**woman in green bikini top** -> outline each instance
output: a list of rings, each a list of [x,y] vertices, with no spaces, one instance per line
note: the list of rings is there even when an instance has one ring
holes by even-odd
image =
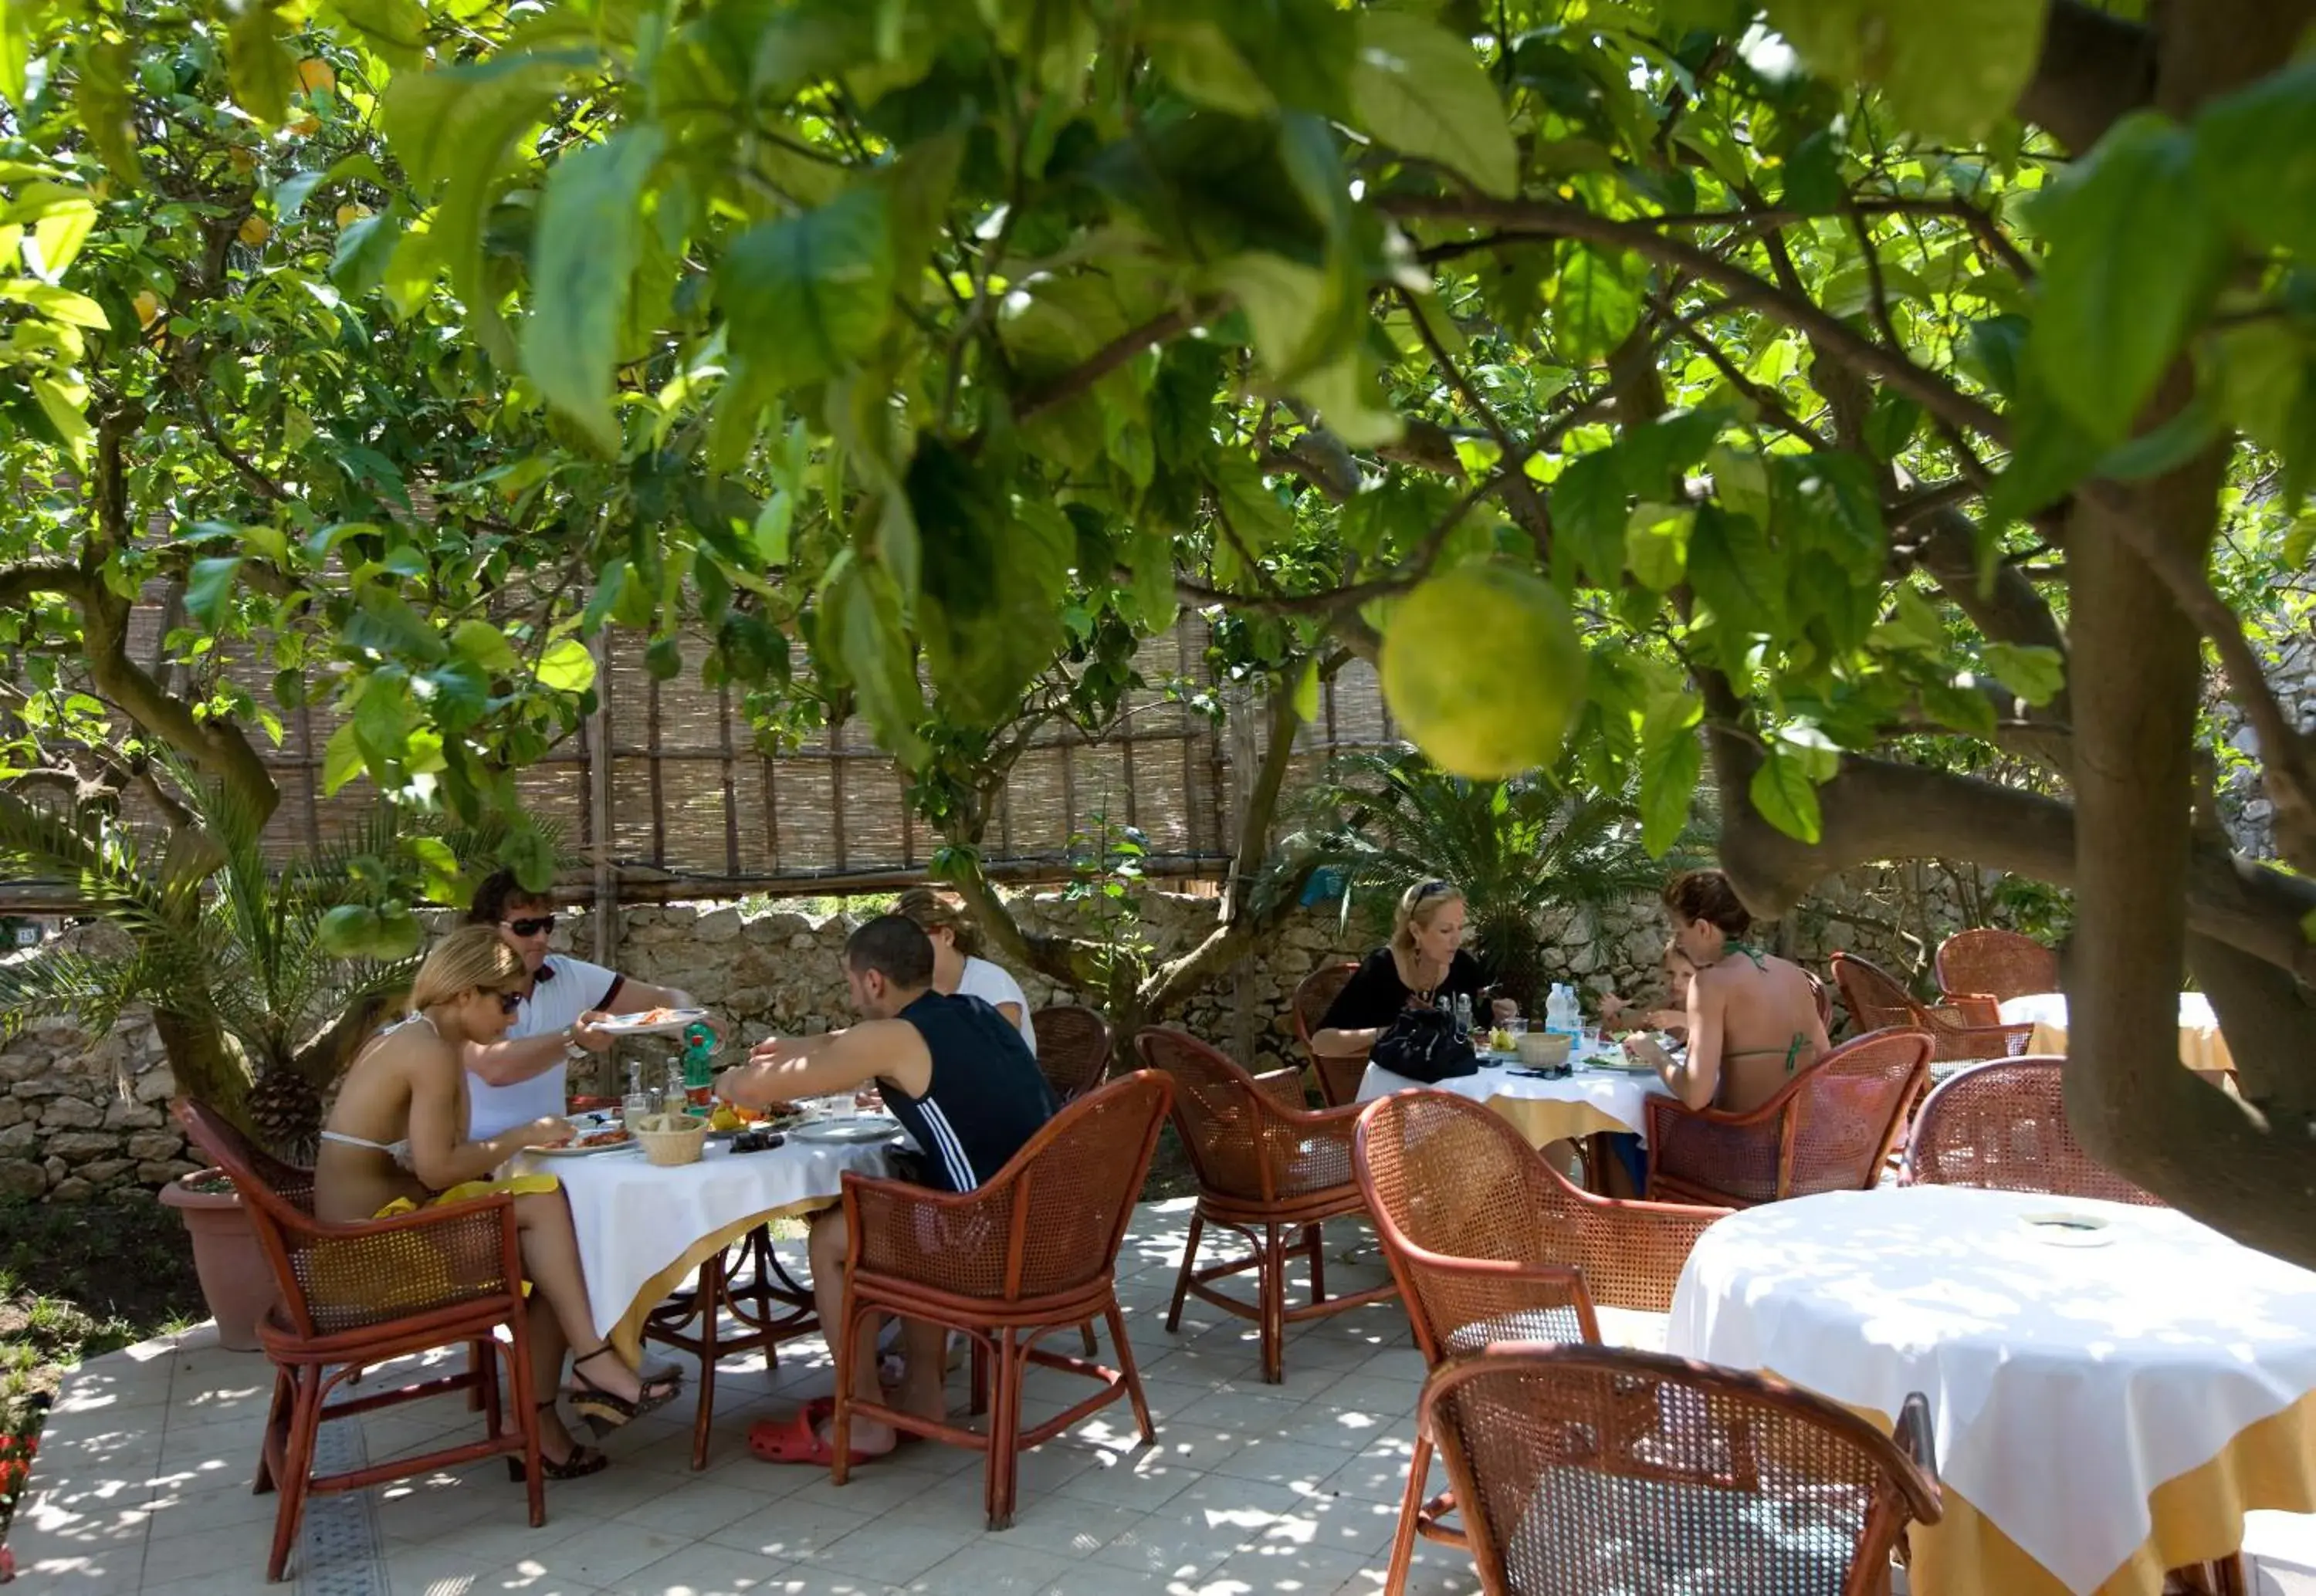
[[[1691,1107],[1744,1112],[1769,1099],[1801,1068],[1815,1061],[1831,1048],[1812,980],[1799,966],[1751,946],[1744,941],[1751,918],[1721,871],[1699,871],[1681,875],[1668,885],[1662,896],[1676,943],[1698,968],[1688,994],[1686,1059],[1677,1061],[1645,1040],[1627,1044],[1634,1052],[1655,1064],[1667,1087]]]

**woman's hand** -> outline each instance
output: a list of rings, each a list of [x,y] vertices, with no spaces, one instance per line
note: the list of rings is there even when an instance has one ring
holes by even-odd
[[[574,1139],[576,1131],[568,1121],[560,1116],[547,1114],[509,1133],[509,1138],[518,1150],[565,1146]]]
[[[1632,1005],[1611,991],[1603,995],[1599,1003],[1600,1023],[1605,1030],[1617,1024],[1619,1018]]]

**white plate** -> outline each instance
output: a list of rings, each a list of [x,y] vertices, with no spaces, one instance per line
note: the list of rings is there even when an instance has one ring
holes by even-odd
[[[650,1017],[654,1011],[610,1015],[594,1023],[595,1028],[609,1033],[624,1035],[678,1033],[692,1024],[708,1018],[708,1010],[694,1007],[670,1010],[662,1017],[655,1019]]]
[[[896,1119],[876,1116],[853,1116],[804,1122],[790,1127],[786,1133],[792,1139],[846,1143],[862,1143],[890,1139],[901,1133],[902,1127]]]

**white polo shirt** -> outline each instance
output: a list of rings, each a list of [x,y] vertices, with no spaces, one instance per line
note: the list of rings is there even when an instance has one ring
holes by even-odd
[[[511,1041],[559,1033],[587,1011],[605,1008],[619,989],[624,979],[608,968],[563,954],[550,953],[504,1036]],[[469,1138],[480,1140],[545,1116],[565,1114],[567,1104],[567,1063],[560,1059],[539,1074],[508,1086],[492,1086],[469,1070],[466,1078],[470,1099]]]
[[[1037,1041],[1025,994],[1014,978],[1001,966],[978,957],[967,956],[960,978],[956,995],[977,997],[993,1007],[1009,1002],[1018,1006],[1020,1015],[1016,1026],[1034,1057],[1037,1051]]]

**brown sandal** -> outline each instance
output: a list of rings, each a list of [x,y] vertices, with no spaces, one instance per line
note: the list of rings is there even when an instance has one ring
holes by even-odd
[[[609,1466],[610,1459],[602,1451],[575,1441],[570,1453],[560,1463],[548,1459],[542,1452],[539,1459],[544,1480],[568,1481],[584,1477],[601,1472]],[[524,1459],[511,1456],[506,1462],[511,1483],[526,1484],[528,1477]],[[552,1408],[557,1399],[551,1398],[536,1405],[540,1412]]]

